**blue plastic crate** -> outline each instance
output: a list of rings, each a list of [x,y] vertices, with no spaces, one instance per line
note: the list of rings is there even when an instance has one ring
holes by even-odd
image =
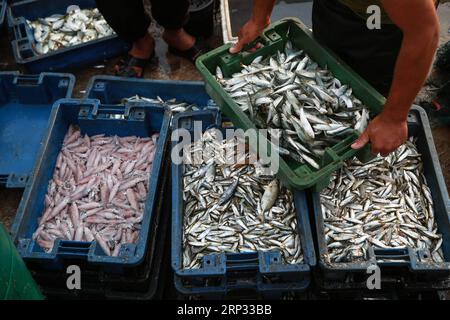
[[[327,248],[324,234],[323,221],[319,193],[312,193],[308,194],[311,204],[315,226],[317,246],[319,254],[319,266],[321,273],[320,277],[323,286],[331,288],[343,288],[347,286],[354,287],[359,281],[364,289],[368,275],[366,271],[370,265],[378,265],[381,270],[381,278],[386,275],[385,279],[396,279],[404,285],[421,284],[425,287],[434,285],[429,281],[439,281],[450,277],[450,202],[445,182],[439,162],[438,155],[433,140],[432,134],[426,113],[421,107],[413,106],[408,117],[409,135],[417,138],[417,147],[422,156],[424,168],[424,173],[431,191],[434,203],[434,210],[439,232],[443,237],[442,247],[446,263],[429,263],[420,260],[428,254],[423,251],[410,248],[402,249],[388,249],[372,248],[369,252],[369,260],[365,262],[351,263],[333,263],[329,264],[324,261],[323,257],[327,252]]]
[[[96,7],[95,0],[27,0],[11,4],[8,9],[8,22],[12,35],[12,41],[11,43],[14,56],[17,63],[25,66],[29,71],[34,72],[66,70],[70,68],[75,68],[92,64],[99,61],[118,55],[128,50],[129,45],[114,35],[77,45],[65,48],[42,55],[36,54],[33,48],[34,40],[33,32],[26,22],[26,19],[33,20],[46,17],[55,14],[65,14],[66,10],[69,5],[77,5],[81,8],[92,8]]]
[[[23,188],[33,168],[38,153],[41,140],[44,136],[52,106],[55,101],[62,98],[67,98],[71,96],[75,80],[74,75],[66,74],[44,73],[37,75],[21,75],[17,72],[0,72],[0,186],[11,188]]]
[[[69,290],[66,285],[67,277],[66,272],[56,272],[35,264],[28,262],[27,266],[45,296],[49,299],[67,300],[72,299],[102,299],[127,300],[142,300],[161,299],[169,262],[170,239],[169,224],[171,203],[165,200],[162,195],[170,192],[169,175],[170,163],[166,162],[162,165],[163,174],[162,185],[159,189],[158,202],[155,210],[157,222],[153,224],[149,246],[146,251],[144,260],[140,266],[128,269],[124,273],[117,274],[82,266],[82,290]]]
[[[5,17],[7,6],[7,1],[5,0],[0,0],[0,31],[3,27],[3,25]]]
[[[169,116],[163,108],[147,104],[132,104],[117,106],[101,105],[98,100],[86,100],[64,99],[56,102],[51,113],[49,124],[31,179],[26,188],[17,213],[12,229],[13,239],[23,260],[44,265],[49,269],[61,270],[67,261],[75,260],[84,262],[90,266],[96,265],[113,272],[122,272],[124,268],[138,265],[143,261],[148,245],[149,234],[155,219],[158,191],[161,186],[162,174],[162,165],[168,140]],[[47,192],[48,182],[52,179],[57,157],[60,151],[65,134],[71,124],[78,125],[83,133],[90,135],[102,134],[109,135],[147,137],[158,131],[160,135],[149,181],[149,186],[139,238],[137,244],[127,244],[122,246],[118,257],[107,256],[96,242],[91,243],[61,240],[56,240],[52,251],[47,254],[32,238],[32,234],[37,229],[38,219],[42,214],[44,207],[44,197]]]
[[[184,165],[172,164],[172,267],[175,273],[176,277],[180,278],[178,289],[182,294],[199,294],[203,295],[224,294],[234,291],[250,290],[259,293],[277,293],[291,291],[305,291],[310,284],[310,272],[316,261],[309,219],[307,202],[305,194],[295,191],[294,196],[295,205],[297,212],[298,229],[304,256],[304,263],[295,265],[285,264],[280,257],[280,252],[273,251],[267,252],[240,253],[230,254],[214,254],[204,257],[202,269],[182,269],[182,248],[184,207],[183,194],[183,177]],[[194,121],[201,121],[203,131],[212,125],[222,127],[220,112],[211,110],[188,112],[174,116],[173,129],[183,128],[192,132]],[[172,147],[176,145],[179,141],[172,141]]]
[[[186,102],[191,104],[195,104],[200,108],[217,107],[206,92],[204,82],[196,81],[151,80],[143,79],[134,79],[111,76],[93,76],[90,80],[86,90],[85,97],[91,99],[99,99],[101,103],[112,104],[121,103],[122,99],[131,97],[137,95],[149,98],[155,98],[158,96],[165,100],[176,98],[179,102]]]

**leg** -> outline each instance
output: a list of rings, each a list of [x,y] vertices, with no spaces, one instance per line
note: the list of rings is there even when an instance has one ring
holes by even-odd
[[[150,18],[145,12],[142,0],[129,0],[125,3],[117,1],[96,0],[97,6],[109,24],[119,36],[119,37],[128,42],[132,43],[132,47],[129,52],[129,57],[119,62],[115,69],[117,75],[133,77],[141,77],[147,60],[151,58],[154,50],[154,40],[147,31],[150,24]]]
[[[184,24],[187,22],[189,5],[189,0],[152,0],[152,15],[159,24],[165,28],[163,35],[163,38],[169,47],[169,51],[176,55],[195,61],[196,58],[204,52],[208,50],[208,47],[204,44],[197,42],[195,38],[186,32],[183,28]]]
[[[366,25],[366,21],[358,16],[350,9],[336,0],[315,0],[313,10],[313,29],[315,38],[335,52],[335,53],[383,95],[387,95],[389,91],[393,78],[394,69],[402,41],[402,31],[394,25],[382,25],[381,30],[369,30]]]
[[[170,30],[175,30],[182,29],[185,23],[187,22],[189,5],[189,0],[151,0],[151,5],[152,15],[155,20],[164,28]]]
[[[175,47],[180,50],[189,50],[195,43],[195,38],[185,32],[183,28],[184,25],[187,21],[188,16],[189,0],[151,0],[152,10],[152,14],[155,19],[164,29],[163,38],[171,47]]]
[[[120,1],[100,0],[95,0],[98,8],[108,23],[114,30],[120,38],[130,43],[132,43],[143,37],[147,34],[147,30],[150,24],[150,17],[145,13],[142,0],[129,0],[125,2]]]

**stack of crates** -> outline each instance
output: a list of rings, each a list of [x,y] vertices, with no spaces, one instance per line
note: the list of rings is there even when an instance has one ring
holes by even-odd
[[[25,188],[11,232],[18,251],[46,295],[55,298],[124,298],[147,299],[160,297],[165,279],[166,252],[169,234],[170,202],[163,197],[170,188],[169,167],[167,159],[170,115],[163,106],[145,103],[115,104],[103,104],[97,99],[76,100],[70,98],[74,84],[74,77],[70,75],[46,73],[36,76],[24,76],[17,73],[1,73],[0,78],[0,111],[3,124],[0,136],[0,181],[3,187]],[[51,252],[44,251],[32,237],[43,211],[44,199],[64,137],[70,125],[78,125],[83,134],[94,135],[98,134],[147,137],[155,133],[159,133],[140,233],[137,243],[123,245],[117,257],[107,256],[97,243],[57,240]],[[67,272],[74,265],[80,267],[82,290],[69,290],[66,282],[69,276]]]
[[[434,144],[430,128],[425,112],[419,107],[413,107],[408,118],[410,136],[416,137],[419,151],[422,155],[424,164],[424,173],[429,184],[434,203],[434,209],[439,232],[443,238],[442,248],[445,262],[441,263],[426,262],[426,253],[411,248],[386,250],[373,248],[369,261],[356,263],[340,263],[328,264],[323,257],[327,252],[319,194],[321,190],[328,186],[332,173],[340,168],[346,160],[355,156],[364,161],[370,159],[370,151],[369,146],[360,151],[352,150],[351,145],[358,136],[357,132],[331,148],[327,148],[317,170],[308,165],[280,159],[280,168],[277,175],[284,184],[296,190],[301,199],[305,199],[314,240],[314,246],[318,261],[317,266],[312,268],[313,289],[331,291],[354,290],[358,292],[367,289],[366,282],[368,276],[366,272],[369,265],[377,265],[381,270],[383,284],[391,283],[396,287],[411,291],[435,290],[449,288],[450,264],[450,201]],[[225,77],[229,77],[242,69],[242,65],[249,63],[259,56],[267,57],[284,50],[287,41],[291,42],[295,47],[301,49],[322,67],[327,67],[340,81],[353,89],[353,94],[369,108],[372,117],[380,112],[385,102],[384,98],[334,54],[314,40],[311,32],[297,19],[288,18],[275,23],[268,27],[257,41],[264,44],[254,52],[244,52],[233,55],[228,52],[231,45],[224,45],[198,58],[196,64],[206,83],[206,90],[223,112],[237,128],[246,129],[257,129],[255,125],[217,81],[215,76],[216,68],[220,67]],[[264,135],[258,138],[269,145],[266,150],[260,150],[259,156],[270,155],[270,144]],[[172,261],[176,274],[179,258],[175,257]],[[174,238],[172,247],[178,239]],[[195,288],[200,290],[201,284]],[[217,269],[213,275],[217,276]]]
[[[248,297],[280,298],[293,292],[297,293],[307,291],[311,282],[311,269],[316,263],[305,194],[298,192],[294,192],[294,199],[297,216],[298,232],[304,258],[304,262],[296,264],[289,264],[284,262],[279,252],[274,251],[262,252],[208,254],[203,258],[201,267],[197,269],[183,269],[183,233],[185,205],[183,194],[184,187],[183,182],[184,164],[172,164],[172,253],[172,266],[174,273],[175,288],[183,295],[222,299],[232,295],[239,295],[244,292]],[[194,122],[201,122],[202,132],[212,127],[224,130],[221,114],[217,111],[209,110],[178,114],[173,121],[173,130],[181,129],[189,131],[194,136]],[[173,149],[180,141],[175,139],[171,141]]]

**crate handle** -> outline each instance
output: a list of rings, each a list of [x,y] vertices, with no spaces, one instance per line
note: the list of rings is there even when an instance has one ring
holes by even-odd
[[[282,38],[277,32],[273,30],[268,30],[270,31],[265,31],[257,38],[253,41],[245,45],[243,49],[240,53],[242,57],[249,55],[253,55],[257,56],[257,53],[262,50],[265,46],[269,46],[274,42],[280,41],[283,39]],[[256,48],[256,47],[258,44],[262,45],[258,48]]]
[[[141,104],[112,105],[101,105],[97,103],[90,106],[81,108],[79,113],[79,117],[83,118],[96,119],[100,117],[110,119],[128,119],[132,118],[135,120],[142,120],[145,118],[146,114],[143,109]]]
[[[20,40],[25,39],[28,41],[27,30],[27,26],[26,22],[22,21],[20,21],[20,22],[14,25],[13,28],[14,36],[16,40]]]
[[[259,37],[255,40],[249,44],[244,47],[242,51],[236,54],[231,54],[227,49],[225,52],[221,53],[219,65],[223,68],[227,66],[231,68],[237,68],[243,63],[249,63],[255,58],[259,56],[265,56],[269,55],[271,50],[272,50],[272,46],[278,47],[281,51],[283,44],[283,39],[277,32],[273,31],[266,31]],[[248,51],[258,43],[262,43],[261,47],[260,47],[253,51]],[[224,74],[226,76],[230,75]]]
[[[22,188],[27,185],[26,184],[28,179],[28,175],[18,175],[14,173],[13,173],[8,176],[6,176],[6,187],[9,188]]]
[[[2,186],[6,186],[8,179],[8,175],[0,175],[0,185]]]
[[[259,37],[253,41],[245,45],[241,51],[241,55],[244,56],[248,54],[254,54],[264,46],[267,44],[267,39],[261,36]],[[256,47],[258,44],[262,46],[258,48]]]
[[[57,255],[66,258],[75,258],[79,259],[86,260],[91,247],[94,242],[80,242],[74,241],[60,240],[57,249]]]
[[[313,186],[313,190],[319,192],[329,184],[329,179],[332,173],[343,166],[345,161],[356,156],[360,161],[364,163],[371,160],[376,156],[371,151],[371,143],[367,143],[362,149],[356,150],[350,147],[359,136],[356,131],[352,135],[330,148],[326,148],[323,156],[322,156],[320,165],[322,169],[321,173],[315,172],[316,178],[314,179],[318,182]]]
[[[377,248],[373,247],[373,253],[377,262],[380,266],[401,265],[410,265],[411,261],[411,251],[407,248]]]
[[[38,75],[19,75],[14,78],[13,83],[18,86],[36,86],[40,84],[40,76]]]
[[[347,159],[356,155],[365,159],[365,161],[369,161],[371,159],[375,156],[370,152],[371,148],[370,142],[362,148],[358,150],[351,148],[351,145],[358,139],[360,135],[358,131],[354,130],[353,129],[353,133],[342,141],[330,148],[340,157]]]
[[[203,267],[210,272],[224,271],[224,277],[221,284],[227,291],[234,290],[255,290],[262,287],[270,288],[278,285],[274,284],[263,284],[262,279],[266,275],[277,273],[278,268],[283,266],[283,260],[281,252],[275,251],[260,252],[256,252],[211,254],[203,257]],[[304,280],[294,282],[298,286],[304,286]],[[298,271],[296,267],[293,267],[289,272],[293,270]]]
[[[259,257],[257,252],[246,252],[248,253],[232,254],[226,254],[226,268],[227,272],[231,272],[241,270],[257,270],[258,268]]]
[[[203,268],[211,272],[226,275],[226,279],[233,279],[233,281],[244,280],[248,283],[254,284],[257,280],[254,278],[258,276],[259,258],[258,252],[246,252],[244,253],[221,253],[209,254],[203,257],[202,262]]]

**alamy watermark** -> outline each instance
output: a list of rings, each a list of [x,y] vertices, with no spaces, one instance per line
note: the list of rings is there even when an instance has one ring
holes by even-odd
[[[71,265],[67,267],[66,272],[69,275],[66,281],[66,287],[70,290],[81,290],[81,270],[79,266],[75,265]]]
[[[370,290],[381,290],[381,272],[380,268],[376,265],[371,265],[367,268],[366,273],[369,275],[366,281],[366,287]]]
[[[367,27],[369,30],[373,30],[377,29],[377,30],[381,29],[381,10],[380,6],[376,5],[371,5],[367,7],[366,13],[369,15],[366,22]]]

